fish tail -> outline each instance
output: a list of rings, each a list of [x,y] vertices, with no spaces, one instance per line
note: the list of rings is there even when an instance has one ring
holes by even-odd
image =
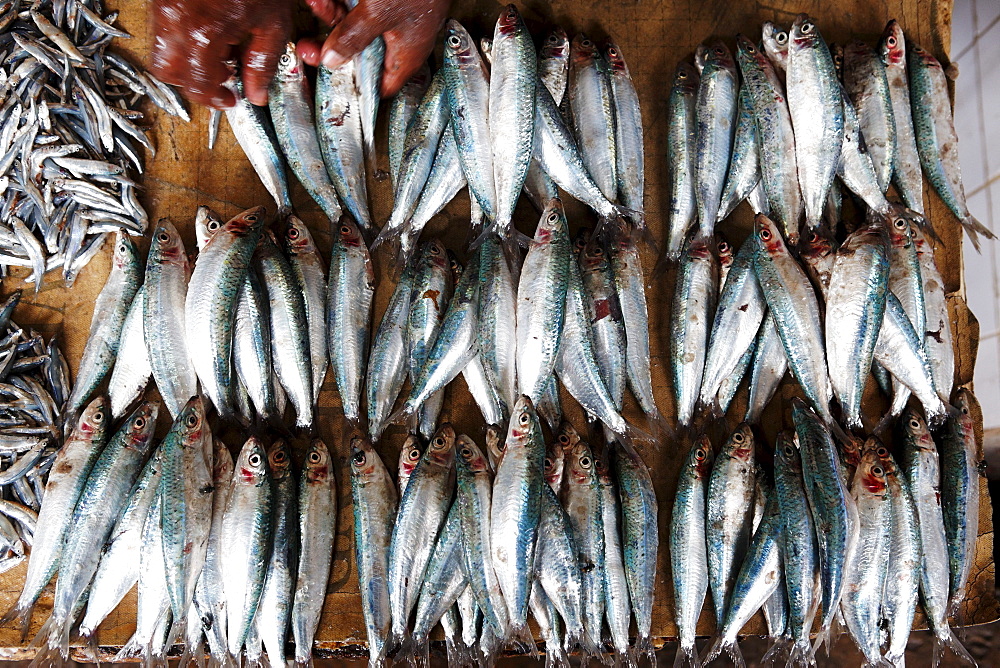
[[[545,668],[567,668],[570,664],[565,650],[557,640],[555,641],[546,643],[545,654]],[[460,665],[458,664],[450,664],[451,665]]]
[[[809,643],[808,639],[804,639],[796,642],[791,646],[786,664],[786,668],[811,668],[816,666],[815,655],[815,650]],[[765,660],[767,659],[767,655],[765,655]]]
[[[673,668],[701,668],[703,664],[698,656],[696,645],[689,647],[680,646],[676,651]]]
[[[393,424],[401,424],[414,417],[416,413],[416,408],[409,404],[409,402],[405,402],[399,409],[391,414],[385,423],[386,425]],[[395,642],[402,642],[402,635],[395,635]]]
[[[513,624],[509,627],[507,636],[508,640],[508,645],[513,645],[522,648],[537,660],[539,657],[537,645],[527,624],[523,623],[515,626]]]
[[[680,250],[672,250],[668,248],[659,258],[657,262],[654,266],[649,279],[646,285],[647,288],[652,288],[654,284],[658,283],[666,274],[676,268],[680,255]]]
[[[6,626],[12,622],[16,621],[21,631],[21,636],[22,642],[26,637],[31,618],[31,614],[33,610],[33,604],[24,605],[19,598],[7,611],[0,620],[0,626]]]
[[[721,655],[725,651],[733,660],[734,664],[740,668],[744,668],[745,665],[737,647],[734,654],[730,647],[736,645],[733,642],[724,640],[723,636],[719,635],[712,641],[701,660],[702,664],[709,664]],[[736,661],[736,656],[739,656],[739,662]]]
[[[970,654],[955,634],[952,629],[946,626],[945,633],[941,633],[935,634],[934,649],[932,663],[933,668],[939,666],[944,653],[945,647],[949,650],[962,662],[974,667],[978,667],[978,664]]]
[[[145,646],[134,634],[115,656],[113,660],[115,662],[120,662],[126,659],[138,657],[144,652]]]
[[[981,252],[979,240],[979,234],[989,239],[997,239],[997,235],[970,214],[959,222],[964,227],[977,251]]]
[[[646,414],[648,425],[647,427],[652,438],[652,444],[658,449],[661,442],[665,441],[670,442],[674,442],[676,435],[674,430],[658,408],[654,408],[652,412]]]
[[[782,656],[789,656],[789,650],[791,643],[789,639],[783,636],[774,639],[771,645],[761,659],[761,663],[775,663],[779,661]]]
[[[634,649],[637,665],[640,658],[644,655],[649,661],[652,668],[656,668],[657,664],[655,650],[649,635],[638,636],[635,642]],[[695,659],[697,657],[695,652]]]

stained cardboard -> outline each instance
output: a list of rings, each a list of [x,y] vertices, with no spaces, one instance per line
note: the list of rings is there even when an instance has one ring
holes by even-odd
[[[860,38],[875,43],[888,19],[898,18],[911,42],[918,42],[947,63],[952,2],[945,0],[773,0],[769,3],[720,0],[531,0],[519,6],[538,40],[557,22],[571,35],[583,30],[595,38],[614,37],[627,59],[642,105],[646,152],[646,215],[655,239],[664,239],[669,198],[665,158],[666,100],[676,62],[690,58],[699,42],[720,38],[732,47],[738,31],[756,38],[764,19],[788,26],[798,12],[809,12],[828,42]],[[197,205],[206,203],[228,217],[259,203],[275,208],[226,126],[213,152],[206,148],[208,110],[194,107],[190,124],[151,110],[158,152],[148,162],[141,195],[153,221],[168,216],[177,226],[194,254],[193,214]],[[318,431],[335,452],[339,498],[336,554],[316,648],[363,653],[364,631],[353,552],[347,433],[330,374],[319,397]],[[109,271],[110,244],[83,271],[72,290],[65,289],[54,275],[38,295],[27,293],[14,319],[46,335],[58,335],[74,370],[85,344],[94,301]],[[925,208],[943,244],[935,250],[952,313],[957,359],[957,384],[971,384],[978,342],[978,324],[963,299],[961,234],[955,219],[925,183]],[[640,452],[651,468],[659,502],[660,548],[652,632],[659,643],[676,635],[666,537],[679,466],[691,442],[672,437],[655,448],[640,444]],[[985,480],[981,484],[980,536],[967,600],[958,617],[966,624],[986,623],[1000,617],[994,590],[992,515]],[[660,409],[672,420],[675,411],[668,376],[667,333],[673,282],[670,276],[651,280],[647,293],[650,313],[653,380]],[[111,4],[122,12],[119,24],[136,37],[129,41],[117,40],[117,48],[141,62],[148,62],[152,34],[147,20],[148,2],[120,0]],[[468,199],[464,191],[426,230],[423,237],[439,236],[463,257],[469,217]],[[481,443],[485,425],[460,379],[449,388],[442,420],[448,419]],[[487,0],[456,0],[451,13],[465,23],[476,38],[491,33],[502,3]],[[105,650],[125,643],[134,628],[135,595],[133,591],[101,627],[97,640]],[[292,192],[296,210],[311,228],[325,257],[330,247],[329,223],[303,189],[293,182]],[[788,400],[797,390],[787,378],[780,394],[764,414],[762,440],[766,451],[779,430],[791,426]],[[388,217],[392,201],[389,182],[368,178],[373,218],[383,223]],[[392,290],[388,259],[376,253],[379,280],[373,327],[378,323]],[[0,576],[0,608],[6,609],[19,593],[26,568],[22,565]],[[746,236],[752,221],[745,204],[719,228],[737,244]],[[30,658],[17,632],[5,627],[0,632],[0,658]],[[393,471],[404,431],[394,426],[376,448]],[[871,386],[865,399],[865,424],[871,427],[887,406]],[[566,206],[572,230],[595,223],[594,215],[572,201]],[[515,219],[518,228],[530,234],[539,216],[522,197]],[[47,593],[37,607],[29,639],[47,616],[52,596]],[[729,414],[728,429],[736,425],[747,400],[744,386]],[[567,416],[582,426],[582,414],[570,398],[563,396]],[[387,169],[384,115],[379,134],[380,168]],[[627,398],[626,417],[640,426],[645,424],[633,400]],[[699,625],[700,634],[711,635],[714,627],[707,605]],[[763,620],[758,615],[744,631],[763,633]],[[643,258],[648,275],[656,261],[655,254],[647,249]],[[223,435],[234,450],[242,444],[238,434]],[[3,282],[4,294],[20,285],[16,278]],[[976,431],[981,436],[982,418],[976,410]],[[722,429],[714,433],[717,447]]]

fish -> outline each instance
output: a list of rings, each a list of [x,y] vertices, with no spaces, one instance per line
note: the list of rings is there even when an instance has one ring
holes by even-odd
[[[779,26],[768,21],[762,22],[762,37],[761,41],[766,55],[778,72],[784,75],[787,67],[788,53],[788,41],[789,35],[788,31]]]
[[[538,77],[548,90],[557,106],[561,105],[568,86],[570,49],[570,42],[565,30],[557,26],[548,33],[540,49],[537,67]]]
[[[926,332],[926,304],[918,252],[909,221],[900,216],[893,218],[888,228],[890,244],[890,260],[889,289],[897,296],[919,338],[921,332]],[[895,380],[893,391],[893,412],[899,414],[910,395],[909,388]]]
[[[366,622],[366,630],[369,646],[369,664],[376,667],[384,662],[391,625],[388,582],[389,553],[398,500],[395,485],[378,454],[367,440],[356,436],[351,443],[351,475],[356,559],[362,590],[362,607]]]
[[[645,227],[644,191],[645,193],[643,127],[638,95],[620,47],[611,41],[605,48],[604,54],[609,73],[614,109],[615,148],[618,201],[630,210],[629,219],[639,228]]]
[[[215,233],[199,254],[190,278],[184,306],[184,332],[188,342],[203,342],[203,345],[188,345],[188,353],[203,390],[221,416],[228,417],[232,412],[232,400],[230,390],[232,371],[231,363],[234,315],[239,286],[243,283],[262,230],[264,212],[261,206],[243,212],[230,220]]]
[[[302,293],[309,333],[309,347],[312,370],[313,391],[312,396],[317,401],[324,381],[329,363],[325,312],[327,299],[326,268],[308,227],[297,216],[289,215],[283,238],[283,247]]]
[[[977,220],[968,210],[956,147],[958,140],[955,130],[946,77],[941,65],[933,55],[919,45],[912,44],[906,52],[906,66],[909,77],[911,109],[919,158],[925,175],[950,211],[957,217],[976,249],[980,250],[980,235],[994,240],[997,236]]]
[[[710,315],[714,309],[716,298],[718,266],[715,256],[702,238],[696,237],[687,244],[684,258],[680,262],[672,307],[670,351],[672,377],[675,399],[678,407],[677,420],[679,425],[685,426],[691,423],[702,384],[706,352],[709,342],[711,324]]]
[[[761,178],[756,133],[756,121],[748,87],[740,86],[736,116],[736,126],[730,163],[721,197],[716,223],[720,222],[729,216],[759,183]]]
[[[314,438],[308,449],[299,480],[299,534],[301,540],[291,619],[296,662],[306,663],[312,655],[313,640],[319,623],[329,579],[334,539],[336,534],[337,496],[336,479],[329,450],[324,442]]]
[[[414,274],[412,267],[407,266],[396,285],[376,332],[371,348],[365,391],[369,437],[375,442],[380,438],[393,405],[401,390],[407,375],[408,319],[411,303],[411,291]]]
[[[706,436],[701,436],[691,445],[681,468],[671,514],[669,533],[672,581],[675,604],[674,617],[678,628],[679,644],[674,664],[679,667],[689,665],[694,667],[701,666],[696,647],[697,625],[709,587],[706,520],[708,486],[713,467],[714,453],[711,443]]]
[[[926,330],[923,340],[935,386],[943,402],[949,399],[954,385],[955,354],[952,342],[952,326],[946,297],[944,280],[937,267],[933,250],[919,226],[910,226],[916,248],[925,303],[926,321]]]
[[[844,48],[843,75],[844,88],[858,112],[861,128],[868,154],[872,161],[878,183],[883,192],[887,191],[897,158],[898,145],[895,116],[885,64],[873,48],[863,41],[854,40]]]
[[[141,283],[141,263],[135,243],[127,236],[118,233],[111,263],[111,271],[105,284],[95,301],[90,330],[84,350],[81,356],[73,389],[68,401],[67,410],[70,415],[78,414],[110,371],[119,351],[123,327],[132,302]]]
[[[904,32],[894,18],[888,22],[879,42],[878,48],[884,66],[896,132],[896,143],[897,149],[892,170],[893,181],[903,201],[908,208],[919,214],[923,214],[923,180],[911,107],[909,82],[906,69],[906,45]]]
[[[359,53],[353,59],[355,66],[355,84],[358,90],[364,153],[370,171],[376,174],[375,134],[377,117],[381,99],[381,88],[386,46],[384,38],[379,34]],[[357,0],[349,0],[345,4],[349,11],[357,7]]]
[[[601,632],[605,610],[605,585],[604,580],[605,558],[602,500],[593,455],[589,445],[581,441],[568,453],[566,482],[562,494],[562,501],[573,531],[574,542],[577,548],[579,565],[583,578],[583,618],[587,642],[596,647],[601,647]]]
[[[495,237],[488,237],[480,247],[479,299],[477,313],[479,346],[484,368],[491,379],[496,391],[508,407],[512,407],[517,400],[516,358],[516,306],[517,292],[510,266],[508,265],[499,240]]]
[[[617,194],[617,155],[614,101],[608,65],[595,43],[584,34],[578,34],[571,42],[570,55],[569,78],[567,93],[576,139],[585,166],[602,193],[610,201],[615,201]]]
[[[390,165],[389,174],[393,191],[395,193],[400,168],[407,129],[410,121],[431,80],[430,66],[425,62],[403,85],[389,103],[389,113],[388,152]]]
[[[461,166],[454,134],[449,123],[443,132],[432,167],[413,213],[400,235],[400,250],[396,262],[405,264],[413,254],[416,242],[427,223],[445,207],[467,184],[465,176]]]
[[[236,377],[260,417],[266,420],[274,419],[284,411],[279,411],[277,393],[280,382],[273,370],[272,347],[272,326],[268,292],[258,274],[256,267],[251,266],[239,291],[233,330],[233,365]]]
[[[518,284],[516,309],[517,371],[518,391],[536,401],[540,397],[544,384],[554,369],[559,351],[566,309],[566,297],[569,268],[572,259],[568,226],[561,200],[555,199],[547,204],[536,228],[534,238],[522,265]]]
[[[700,80],[697,70],[686,61],[677,64],[668,101],[668,111],[669,127],[666,146],[668,171],[670,178],[670,207],[668,217],[668,227],[665,257],[672,261],[680,257],[684,240],[697,218],[694,183],[696,152],[696,103]]]
[[[346,419],[354,424],[359,424],[361,415],[361,397],[367,362],[371,313],[375,287],[375,276],[370,254],[361,230],[351,219],[345,217],[340,221],[334,237],[335,241],[331,254],[327,292],[327,318],[329,357],[333,364],[334,376]]]
[[[696,136],[694,170],[695,192],[699,231],[701,237],[708,240],[713,234],[731,155],[738,103],[739,85],[734,61],[731,52],[722,42],[716,42],[707,47],[704,68],[701,70],[695,110],[697,132]]]
[[[152,377],[152,373],[144,333],[143,319],[145,300],[145,289],[141,286],[134,297],[124,320],[115,361],[108,383],[108,392],[112,418],[119,418],[142,395]]]
[[[609,256],[603,243],[597,238],[590,238],[579,255],[578,260],[588,306],[588,316],[592,324],[594,350],[600,369],[602,379],[610,394],[617,409],[621,410],[625,390],[627,370],[626,335],[624,319]]]
[[[330,221],[337,221],[344,214],[336,190],[325,167],[314,120],[304,62],[298,54],[293,43],[289,42],[277,62],[277,70],[269,88],[268,106],[278,144],[288,164],[299,181],[319,206]]]
[[[796,163],[807,225],[813,229],[820,224],[823,208],[835,176],[844,137],[844,113],[842,96],[832,57],[826,43],[812,19],[807,14],[798,14],[790,31],[786,80],[788,105],[794,131]]]
[[[632,661],[632,656],[629,641],[629,628],[631,620],[631,606],[629,600],[629,590],[623,553],[619,518],[621,510],[618,491],[609,469],[608,453],[604,456],[595,457],[595,464],[601,498],[601,508],[604,537],[604,573],[605,617],[616,656],[619,661]]]

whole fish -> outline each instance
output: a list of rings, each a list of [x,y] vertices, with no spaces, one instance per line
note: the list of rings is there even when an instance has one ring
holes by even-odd
[[[617,44],[609,43],[605,49],[605,57],[608,67],[614,106],[614,115],[616,164],[615,171],[619,201],[632,212],[628,216],[636,226],[645,226],[644,191],[644,165],[643,128],[638,96],[622,53]]]
[[[356,84],[356,61],[349,61],[334,70],[320,66],[316,80],[315,103],[315,119],[319,144],[326,169],[343,206],[366,234],[371,235],[375,232],[368,205],[363,139],[361,97]]]
[[[463,26],[457,20],[451,19],[445,25],[445,45],[443,70],[447,89],[447,100],[452,121],[451,126],[462,168],[469,186],[470,193],[477,201],[488,220],[496,220],[498,215],[497,193],[494,178],[493,151],[491,141],[489,117],[490,95],[489,77],[474,41]]]
[[[705,365],[700,395],[701,404],[718,412],[719,406],[714,405],[716,395],[726,379],[734,375],[734,369],[738,369],[742,358],[753,353],[753,347],[768,307],[753,268],[753,259],[756,252],[756,237],[752,234],[746,240],[733,260],[732,266],[719,289],[719,301],[711,328],[705,359]]]
[[[388,567],[390,543],[396,514],[397,498],[395,486],[381,459],[366,439],[355,437],[351,443],[351,474],[356,558],[362,593],[362,604],[369,646],[369,665],[376,666],[383,664],[391,625],[388,582]]]
[[[939,441],[941,465],[941,502],[948,547],[950,578],[950,596],[949,613],[955,614],[966,596],[966,590],[975,556],[975,547],[979,531],[981,457],[971,414],[973,398],[968,389],[960,388],[955,392],[953,403],[959,412],[949,417]]]
[[[677,419],[679,425],[688,425],[692,420],[702,384],[706,350],[708,346],[711,324],[710,320],[716,298],[718,265],[714,255],[705,241],[699,237],[688,242],[685,254],[680,263],[672,308],[670,351],[672,366],[672,378],[676,402],[678,407]]]
[[[897,163],[897,135],[895,117],[885,65],[882,59],[873,48],[864,42],[855,40],[844,48],[843,76],[844,88],[858,112],[861,128],[868,154],[872,161],[878,183],[883,192],[887,190],[894,167]]]
[[[440,240],[426,241],[418,257],[409,298],[410,302],[406,333],[407,339],[407,365],[412,383],[420,372],[440,331],[443,319],[453,293],[454,283],[449,266],[448,254]],[[428,439],[433,436],[444,396],[443,389],[433,394],[421,408],[418,421],[422,436]]]
[[[389,103],[389,113],[388,152],[390,165],[389,174],[392,185],[393,192],[395,192],[400,168],[407,129],[410,121],[431,80],[429,65],[425,62],[403,85]]]
[[[890,260],[889,289],[897,296],[919,338],[921,332],[926,332],[926,300],[924,295],[919,256],[915,239],[909,222],[901,216],[892,219],[891,224],[888,228],[890,243]],[[893,414],[899,414],[910,395],[910,389],[898,381],[893,381]]]
[[[366,386],[366,400],[369,437],[376,442],[381,435],[394,403],[401,390],[407,375],[407,362],[408,336],[407,325],[411,302],[411,291],[414,271],[411,266],[406,266],[394,290],[378,327],[371,347]]]
[[[605,457],[595,457],[595,464],[601,498],[601,506],[604,537],[604,575],[605,615],[616,656],[619,661],[631,659],[629,641],[629,629],[631,618],[631,607],[629,603],[629,590],[622,547],[619,517],[621,513],[618,492],[609,470],[609,463]]]
[[[712,445],[707,436],[702,436],[691,446],[677,481],[677,492],[670,518],[670,568],[673,580],[675,607],[674,620],[677,625],[679,647],[674,664],[700,666],[695,642],[698,622],[708,589],[708,555],[705,524],[706,498],[713,457]]]
[[[310,345],[310,331],[304,296],[291,264],[278,247],[272,232],[261,236],[253,257],[255,267],[266,289],[270,319],[270,337],[275,380],[279,382],[295,408],[297,426],[310,427],[313,423],[316,398],[313,394],[313,385]],[[331,336],[338,333],[331,327]],[[341,354],[345,356],[346,349],[342,349]]]
[[[875,449],[886,476],[891,516],[892,533],[890,541],[888,571],[882,603],[882,614],[888,630],[889,642],[884,657],[895,666],[902,663],[918,598],[921,566],[919,526],[914,503],[907,480],[886,447],[880,446]]]
[[[618,410],[622,408],[627,372],[626,333],[622,310],[608,254],[598,238],[594,237],[587,242],[578,259],[588,306],[589,317],[591,321],[595,354],[601,371],[601,376]]]
[[[400,247],[399,262],[404,263],[412,256],[418,237],[427,223],[449,203],[466,184],[466,179],[461,166],[454,134],[449,124],[442,134],[432,168],[415,209],[409,221],[400,236]]]
[[[540,397],[544,384],[554,368],[559,350],[565,314],[568,267],[572,259],[568,227],[561,200],[555,199],[548,203],[538,223],[532,243],[522,265],[518,287],[516,312],[517,366],[518,391],[536,401]]]
[[[324,604],[330,572],[334,540],[336,533],[337,501],[336,480],[329,451],[323,441],[315,438],[309,446],[299,480],[299,525],[300,547],[291,622],[296,651],[295,662],[306,663],[312,655],[312,646]]]
[[[967,207],[957,148],[958,139],[955,130],[946,77],[941,65],[933,55],[918,45],[912,44],[906,55],[911,97],[910,102],[918,152],[923,171],[948,208],[957,218],[968,234],[975,248],[979,250],[979,234],[991,239],[996,239],[995,234],[973,217]]]
[[[590,448],[585,442],[579,442],[567,456],[567,467],[566,484],[563,490],[563,502],[573,530],[574,541],[578,551],[578,559],[583,579],[583,617],[587,640],[595,646],[601,647],[601,632],[605,610],[604,572],[605,568],[605,552],[602,505],[602,499],[593,456]]]
[[[906,68],[906,49],[904,32],[894,18],[886,26],[879,43],[879,48],[884,66],[896,131],[897,149],[893,166],[893,181],[901,197],[908,208],[923,215],[923,180],[911,107],[909,83]]]
[[[925,348],[930,364],[935,386],[943,401],[949,398],[954,384],[955,354],[952,342],[952,328],[945,290],[945,283],[936,265],[933,249],[917,226],[910,226],[916,246],[925,302],[926,320],[926,332],[923,338]]]
[[[269,448],[267,454],[273,492],[273,502],[270,552],[268,556],[263,590],[254,623],[270,662],[277,665],[285,664],[285,642],[292,610],[292,600],[295,583],[295,571],[298,561],[298,533],[297,482],[291,470],[291,458],[288,446],[283,439],[278,439]]]
[[[82,412],[71,433],[57,454],[45,487],[45,500],[39,512],[31,553],[20,596],[4,616],[4,621],[19,620],[24,633],[31,620],[31,612],[40,595],[59,568],[64,542],[72,527],[73,511],[84,489],[93,466],[105,446],[111,417],[108,402],[102,395],[91,401]]]
[[[415,613],[412,634],[400,649],[401,655],[412,656],[416,659],[429,657],[428,636],[436,624],[443,620],[448,611],[467,589],[471,592],[463,560],[463,554],[460,507],[457,499],[451,505],[443,525],[437,535],[431,555],[423,577]]]
[[[513,407],[506,437],[503,457],[498,465],[494,482],[490,525],[490,537],[493,563],[507,608],[509,622],[508,637],[521,639],[528,637],[527,623],[528,601],[535,562],[536,542],[540,511],[540,497],[544,479],[545,446],[538,417],[530,398],[522,394]]]
[[[239,290],[233,333],[233,365],[237,379],[244,388],[258,414],[265,419],[272,419],[279,414],[275,387],[280,382],[272,370],[272,326],[268,294],[256,270],[251,268]]]
[[[327,294],[327,317],[329,356],[333,364],[334,374],[345,417],[354,424],[358,424],[361,416],[361,396],[367,361],[370,323],[375,283],[374,270],[369,252],[361,231],[351,218],[341,218],[335,235],[331,256]]]
[[[799,264],[792,258],[773,222],[765,216],[757,215],[755,223],[755,233],[759,240],[757,252],[754,257],[754,268],[783,345],[790,369],[812,405],[826,422],[832,421],[829,406],[832,391],[827,369],[819,307],[813,288]]]
[[[844,136],[844,114],[841,89],[829,48],[812,19],[807,14],[799,14],[794,21],[790,34],[786,81],[788,104],[794,130],[797,168],[807,224],[812,229],[820,224],[825,202],[836,172]]]
[[[376,122],[381,99],[381,92],[386,46],[384,38],[379,34],[359,53],[354,56],[355,72],[355,84],[358,90],[364,153],[370,171],[374,174],[377,170],[375,143]],[[355,9],[358,4],[357,0],[348,0],[345,4],[348,11]]]
[[[126,235],[118,233],[112,258],[111,271],[105,284],[95,301],[90,330],[81,358],[67,409],[70,415],[75,415],[84,407],[110,370],[119,352],[123,329],[130,307],[141,282],[141,264],[135,243]]]
[[[558,26],[549,32],[541,47],[537,64],[538,77],[548,90],[557,106],[561,105],[567,89],[569,71],[570,43],[565,30]]]
[[[513,212],[523,186],[532,154],[534,139],[535,90],[538,83],[537,58],[533,40],[516,6],[509,3],[501,12],[496,24],[491,52],[492,64],[489,77],[488,126],[493,155],[492,162],[497,207],[496,211],[495,228],[504,240],[511,234]]]
[[[277,70],[271,84],[268,97],[268,105],[277,140],[286,159],[294,174],[331,221],[338,221],[343,213],[335,188],[325,167],[315,126],[308,82],[304,63],[296,51],[294,43],[289,42],[278,59]]]
[[[421,538],[437,535],[449,508],[455,479],[454,463],[456,434],[452,426],[446,423],[438,430],[412,473],[400,500],[399,510],[392,532],[390,545],[388,578],[392,625],[392,644],[398,643],[406,637],[410,612],[416,603],[423,576],[434,546],[431,540]]]
[[[861,405],[865,384],[869,374],[886,307],[886,299],[889,289],[890,256],[887,236],[881,222],[873,222],[853,232],[838,249],[830,279],[830,286],[825,298],[826,346],[830,382],[843,410],[848,428],[861,427]]]
[[[496,390],[508,407],[512,407],[517,399],[516,360],[516,290],[510,268],[503,253],[502,247],[497,237],[488,237],[480,247],[479,254],[481,264],[479,277],[478,330],[479,345],[484,367],[495,386]]]
[[[189,353],[185,331],[185,300],[190,272],[189,261],[182,241],[174,225],[166,220],[161,220],[154,230],[143,284],[146,296],[144,306],[144,331],[153,377],[169,413],[174,418],[197,389],[197,377]]]
[[[753,530],[754,500],[756,481],[755,440],[750,426],[744,423],[733,432],[716,458],[708,484],[708,496],[706,518],[706,531],[709,579],[717,624],[721,627],[726,617],[739,568],[746,553]]]
[[[252,104],[244,96],[244,86],[239,74],[235,74],[227,83],[235,98],[235,104],[224,111],[234,135],[264,186],[279,209],[288,210],[292,208],[282,151],[269,113],[267,108]]]
[[[287,226],[284,231],[283,246],[298,284],[302,292],[309,334],[309,348],[312,368],[313,398],[317,402],[329,363],[327,333],[325,314],[327,298],[326,269],[308,227],[296,216],[290,215],[287,220]]]
[[[484,616],[484,623],[492,626],[498,635],[507,636],[509,621],[508,609],[501,590],[501,585],[493,563],[494,548],[492,543],[491,518],[493,477],[487,459],[471,439],[464,435],[459,435],[456,442],[457,498],[460,522],[462,558],[470,587]]]
[[[108,390],[111,414],[112,418],[120,417],[142,394],[146,388],[152,375],[148,352],[144,334],[144,325],[145,289],[140,287],[133,299],[123,324],[114,366],[108,384]]]
[[[680,257],[684,240],[688,232],[697,220],[695,193],[696,129],[696,104],[700,78],[696,69],[686,61],[677,65],[668,101],[669,130],[667,136],[667,162],[670,181],[670,205],[668,221],[668,237],[665,254],[668,259],[675,260]]]
[[[756,187],[761,179],[757,141],[756,119],[750,94],[750,89],[744,85],[740,87],[736,117],[736,126],[730,163],[721,197],[716,223],[720,222],[730,215],[735,209]]]
[[[212,516],[213,491],[212,482],[212,438],[206,420],[204,401],[197,395],[191,399],[175,420],[160,446],[161,459],[160,506],[161,537],[169,603],[175,619],[184,619],[193,599],[196,584],[205,561]]]
[[[266,453],[262,443],[255,437],[251,437],[244,445],[235,463],[233,481],[223,520],[222,532],[220,536],[221,556],[221,568],[226,608],[227,626],[226,635],[229,654],[237,657],[250,632],[264,586],[272,524],[273,502],[274,498]]]
[[[852,494],[858,509],[859,521],[859,534],[857,546],[848,557],[845,573],[845,588],[841,608],[848,631],[870,665],[878,665],[882,660],[880,631],[881,609],[890,555],[891,538],[894,531],[885,471],[875,450],[880,445],[873,439],[868,440],[852,488]]]
[[[218,439],[213,439],[213,496],[212,521],[205,562],[195,590],[194,607],[200,623],[204,627],[209,649],[213,659],[220,661],[226,657],[228,644],[226,638],[227,625],[225,611],[226,602],[222,572],[222,543],[223,521],[233,483],[234,462],[227,446]]]
[[[756,120],[756,134],[762,185],[773,217],[781,224],[790,245],[797,245],[802,206],[802,197],[799,184],[795,134],[783,83],[776,65],[746,37],[738,36],[737,58],[748,94],[748,100]]]
[[[699,235],[707,240],[712,236],[717,218],[730,159],[736,120],[739,88],[735,65],[730,50],[721,42],[715,42],[707,48],[704,67],[701,71],[695,111],[697,128],[694,166],[696,203],[698,216]]]
[[[839,164],[837,173],[842,183],[871,209],[886,218],[897,213],[911,215],[900,205],[889,202],[886,198],[879,183],[871,157],[867,149],[862,132],[861,120],[851,100],[845,96],[842,101],[842,108],[844,116],[844,135]]]
[[[190,344],[188,348],[192,364],[205,394],[223,418],[232,414],[231,380],[232,376],[231,364],[234,314],[240,287],[244,281],[262,230],[264,213],[263,207],[254,207],[234,217],[214,234],[199,255],[190,279],[184,307],[185,336]]]
[[[845,587],[845,562],[857,540],[858,512],[854,501],[845,485],[838,454],[827,429],[819,417],[801,399],[793,398],[792,403],[793,420],[802,459],[803,480],[816,531],[819,563],[820,597],[820,641],[825,641]]]
[[[574,124],[576,138],[584,164],[605,197],[610,201],[615,201],[617,194],[617,172],[615,114],[612,88],[607,64],[594,42],[582,34],[578,34],[571,42],[568,92],[569,106]]]
[[[820,600],[817,584],[817,577],[819,570],[817,536],[806,493],[802,459],[792,433],[780,432],[776,443],[774,472],[775,488],[781,514],[782,530],[783,568],[789,607],[789,632],[791,636],[790,660],[793,665],[806,665],[812,660],[813,654],[810,639],[813,622]]]

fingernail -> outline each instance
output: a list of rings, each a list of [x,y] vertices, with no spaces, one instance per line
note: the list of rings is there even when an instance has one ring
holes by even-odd
[[[324,66],[330,69],[335,69],[343,65],[347,61],[341,55],[332,49],[328,49],[323,55],[322,61]]]

